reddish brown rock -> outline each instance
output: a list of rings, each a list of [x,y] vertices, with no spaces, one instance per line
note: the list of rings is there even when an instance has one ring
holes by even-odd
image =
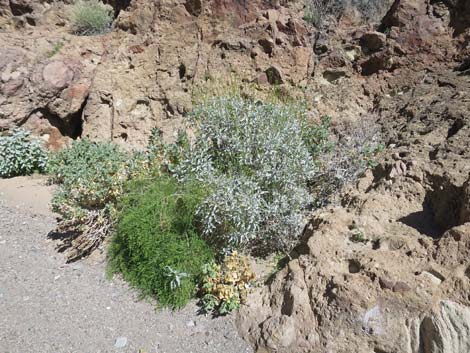
[[[74,78],[74,74],[73,70],[69,67],[62,61],[52,61],[45,66],[42,73],[43,78],[46,84],[47,85],[55,89],[59,90],[63,89],[69,85]]]

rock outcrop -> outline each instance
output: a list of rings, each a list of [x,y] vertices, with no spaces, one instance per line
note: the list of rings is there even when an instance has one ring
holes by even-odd
[[[368,173],[353,187],[343,192],[340,205],[326,208],[315,213],[304,234],[305,242],[292,254],[293,258],[265,287],[255,291],[239,315],[239,327],[244,336],[254,344],[258,352],[286,352],[464,353],[470,351],[470,269],[469,244],[470,235],[468,186],[470,182],[470,82],[464,66],[470,28],[462,25],[468,15],[466,1],[456,1],[453,5],[437,1],[396,0],[378,29],[387,33],[386,37],[369,29],[347,35],[349,43],[335,44],[335,34],[330,37],[327,46],[337,48],[325,51],[317,68],[320,72],[329,67],[346,72],[340,80],[342,87],[337,82],[328,88],[338,95],[338,100],[351,107],[352,97],[363,99],[362,109],[368,107],[365,97],[369,97],[369,114],[374,114],[382,128],[387,150],[378,166]],[[350,93],[358,82],[362,82],[363,94]],[[322,103],[327,111],[332,99]]]
[[[262,2],[239,3],[235,0],[202,2],[196,0],[151,2],[135,0],[127,4],[114,4],[117,17],[112,32],[96,37],[79,37],[70,34],[67,15],[71,5],[66,3],[38,4],[24,0],[32,10],[26,13],[12,12],[7,5],[0,5],[4,31],[0,32],[1,71],[0,130],[26,125],[41,125],[40,134],[53,130],[69,137],[84,136],[96,139],[110,139],[129,147],[144,147],[151,129],[157,127],[170,136],[179,125],[183,116],[191,109],[194,98],[194,87],[212,80],[229,82],[234,76],[241,82],[253,82],[263,85],[282,84],[292,87],[309,82],[312,71],[311,29],[301,18],[302,4],[274,7]],[[33,22],[25,19],[26,15],[36,18]]]

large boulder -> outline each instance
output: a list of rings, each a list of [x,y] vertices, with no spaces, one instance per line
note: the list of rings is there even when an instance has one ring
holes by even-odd
[[[89,93],[96,64],[96,55],[86,56],[81,47],[83,41],[72,43],[66,41],[67,35],[62,36],[52,35],[46,32],[41,38],[23,38],[13,33],[0,35],[0,93],[0,129],[5,130],[17,126],[21,126],[33,128],[33,132],[46,135],[56,131],[65,136],[76,137],[81,133],[81,112]],[[27,124],[30,119],[34,120],[35,124]],[[96,47],[99,51],[99,46],[94,45],[89,48]]]

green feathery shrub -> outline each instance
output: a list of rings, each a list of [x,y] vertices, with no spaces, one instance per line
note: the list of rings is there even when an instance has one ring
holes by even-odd
[[[72,6],[71,16],[73,33],[80,35],[95,35],[102,34],[110,30],[113,20],[113,7],[98,0],[77,0]]]
[[[19,129],[15,129],[10,136],[0,136],[0,177],[7,178],[22,175],[29,175],[36,171],[41,172],[45,171],[48,159],[47,153],[41,141],[30,136],[30,132]]]
[[[155,296],[161,306],[168,306],[172,308],[181,308],[196,294],[196,286],[202,274],[203,265],[213,260],[212,251],[198,235],[195,213],[197,207],[208,192],[198,184],[191,183],[181,184],[169,176],[161,176],[151,181],[138,180],[130,183],[128,191],[119,204],[119,219],[116,226],[116,232],[109,249],[109,270],[111,274],[121,272],[126,280],[141,290],[143,295]]]

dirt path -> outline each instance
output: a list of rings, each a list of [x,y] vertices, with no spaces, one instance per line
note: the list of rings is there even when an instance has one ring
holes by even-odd
[[[105,263],[91,264],[84,262],[66,265],[63,256],[55,251],[53,241],[47,239],[46,235],[54,226],[54,217],[46,210],[51,189],[34,177],[8,180],[0,180],[0,353],[100,353],[104,352],[189,353],[209,352],[224,353],[252,353],[251,349],[238,336],[231,317],[213,319],[196,314],[197,308],[193,303],[180,312],[172,312],[167,310],[155,311],[155,304],[138,300],[136,293],[120,280],[107,280],[104,273]]]

